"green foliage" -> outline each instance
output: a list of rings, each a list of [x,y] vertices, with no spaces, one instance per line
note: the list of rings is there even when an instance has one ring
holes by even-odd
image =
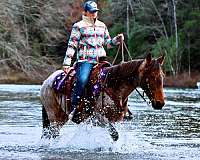
[[[4,26],[0,24],[0,33],[2,34],[6,31]]]
[[[172,36],[171,37],[167,39],[163,37],[157,40],[157,41],[152,47],[152,54],[156,57],[157,57],[162,54],[166,55],[165,66],[165,71],[168,72],[174,71],[175,66],[173,65],[175,62],[176,53],[175,38],[176,37]]]
[[[124,26],[120,23],[115,23],[111,29],[108,31],[110,31],[110,35],[112,38],[117,35],[117,34],[125,32],[124,31]],[[117,53],[118,47],[116,47],[112,49],[107,50],[109,49],[106,49],[106,51],[108,54],[108,56],[115,58],[115,57]]]
[[[32,51],[33,49],[32,55],[35,57],[39,57],[41,52],[42,52],[41,46],[42,48],[41,43],[40,44],[36,38],[32,43]]]
[[[139,24],[139,23],[133,20],[130,25],[130,32],[128,42],[129,49],[133,58],[139,57],[145,53],[150,47],[150,43],[148,41],[148,37],[151,31],[151,28],[147,26]]]

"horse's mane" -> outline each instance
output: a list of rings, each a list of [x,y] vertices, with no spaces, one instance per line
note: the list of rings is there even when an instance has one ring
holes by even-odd
[[[138,69],[140,65],[144,60],[145,59],[136,59],[138,60],[134,60],[126,62],[120,63],[120,64],[109,67],[106,68],[107,72],[107,82],[112,83],[113,83],[112,81],[118,80],[122,80],[125,79],[130,78],[130,74],[131,76],[136,75],[138,75]]]

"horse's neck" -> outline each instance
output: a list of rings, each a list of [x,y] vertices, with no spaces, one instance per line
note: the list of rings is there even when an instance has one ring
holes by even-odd
[[[113,94],[120,97],[126,97],[138,86],[140,81],[139,74],[139,66],[142,64],[143,60],[133,60],[135,61],[131,61],[127,62],[117,65],[108,68],[108,74],[106,82],[109,89],[112,90]]]

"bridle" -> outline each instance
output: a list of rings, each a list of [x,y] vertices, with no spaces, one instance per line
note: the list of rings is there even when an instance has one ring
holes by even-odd
[[[141,97],[147,104],[147,105],[151,105],[152,101],[154,101],[153,94],[150,88],[150,86],[148,78],[145,78],[144,83],[141,83],[143,82],[142,79],[140,84],[140,85],[143,91],[142,95],[140,92],[139,92],[137,88],[136,89],[137,92]],[[146,100],[144,94],[146,93],[146,94],[149,99],[149,101]],[[147,85],[142,85],[145,84]]]
[[[143,92],[142,94],[139,92],[137,88],[136,89],[137,92],[145,102],[147,102],[148,105],[151,105],[154,100],[155,102],[155,98],[153,97],[153,93],[151,88],[150,87],[149,78],[144,76],[147,74],[148,74],[148,73],[153,65],[151,65],[147,70],[146,68],[141,78],[140,83],[140,87],[142,88]],[[149,101],[146,100],[144,94],[145,93],[149,99]]]
[[[153,89],[150,87],[150,83],[148,75],[151,69],[154,65],[155,64],[150,64],[152,65],[148,67],[143,73],[141,78],[140,79],[140,84],[139,84],[142,89],[143,89],[143,93],[141,94],[136,88],[136,90],[138,93],[148,105],[153,104],[151,103],[155,102],[155,99],[153,95],[153,91],[152,93]],[[164,75],[165,74],[161,71],[163,70],[160,70],[160,76],[163,77]],[[149,102],[147,102],[147,100],[145,98],[144,93],[146,94],[149,99]]]

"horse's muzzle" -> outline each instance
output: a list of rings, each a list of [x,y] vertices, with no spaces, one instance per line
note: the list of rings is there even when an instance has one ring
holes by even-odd
[[[163,101],[152,101],[152,107],[157,110],[161,110],[162,108],[165,104],[165,102]]]

